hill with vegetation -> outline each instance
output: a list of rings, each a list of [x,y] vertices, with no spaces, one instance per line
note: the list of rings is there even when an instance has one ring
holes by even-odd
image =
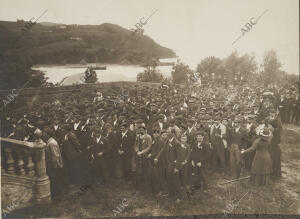
[[[131,64],[144,64],[149,57],[160,58],[171,58],[176,56],[173,51],[158,44],[149,37],[141,34],[135,34],[131,31],[114,24],[106,23],[99,25],[70,25],[58,24],[47,22],[34,24],[23,36],[21,30],[28,23],[22,20],[16,22],[0,21],[0,51],[4,51],[9,54],[14,53],[25,52],[29,57],[33,64],[57,64],[78,63],[82,61],[90,63],[97,62]]]

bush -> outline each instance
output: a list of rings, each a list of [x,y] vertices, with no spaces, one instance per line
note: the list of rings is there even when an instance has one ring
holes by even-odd
[[[157,64],[156,61],[150,59],[148,60],[147,60],[144,72],[139,73],[137,76],[137,81],[142,82],[156,82],[158,83],[163,82],[164,78],[162,74],[156,68]]]

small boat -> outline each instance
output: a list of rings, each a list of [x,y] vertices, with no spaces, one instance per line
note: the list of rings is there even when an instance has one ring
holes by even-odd
[[[108,68],[105,66],[97,66],[92,68],[95,70],[106,70]]]
[[[174,66],[175,63],[173,62],[160,62],[159,61],[158,66]]]

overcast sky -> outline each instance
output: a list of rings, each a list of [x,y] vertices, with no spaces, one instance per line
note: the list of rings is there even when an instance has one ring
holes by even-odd
[[[157,9],[158,10],[150,19],[144,27],[145,33],[161,45],[173,49],[182,60],[194,68],[201,59],[210,56],[224,58],[236,50],[239,54],[250,53],[257,56],[257,61],[261,63],[264,52],[271,49],[275,49],[283,65],[282,69],[290,73],[299,74],[299,6],[298,0],[83,0],[1,0],[0,15],[0,20],[13,21],[20,19],[28,20],[33,17],[38,18],[45,10],[49,10],[38,22],[51,22],[69,24],[93,24],[112,23],[130,29],[143,17],[147,17]],[[257,18],[265,11],[267,11],[252,28],[232,46],[233,41],[241,35],[241,29],[252,17]]]

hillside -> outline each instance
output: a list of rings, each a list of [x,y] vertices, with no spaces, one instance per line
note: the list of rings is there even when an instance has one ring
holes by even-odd
[[[0,21],[0,50],[9,53],[19,52],[21,50],[26,52],[32,60],[33,64],[57,64],[78,63],[83,59],[87,62],[124,63],[125,64],[144,64],[149,55],[156,58],[171,58],[176,56],[173,51],[160,45],[153,41],[150,37],[132,33],[131,31],[114,24],[107,23],[99,25],[70,25],[56,24],[48,22],[39,24],[36,24],[23,35],[21,31],[26,22],[22,20],[18,20],[18,22],[14,22]]]

